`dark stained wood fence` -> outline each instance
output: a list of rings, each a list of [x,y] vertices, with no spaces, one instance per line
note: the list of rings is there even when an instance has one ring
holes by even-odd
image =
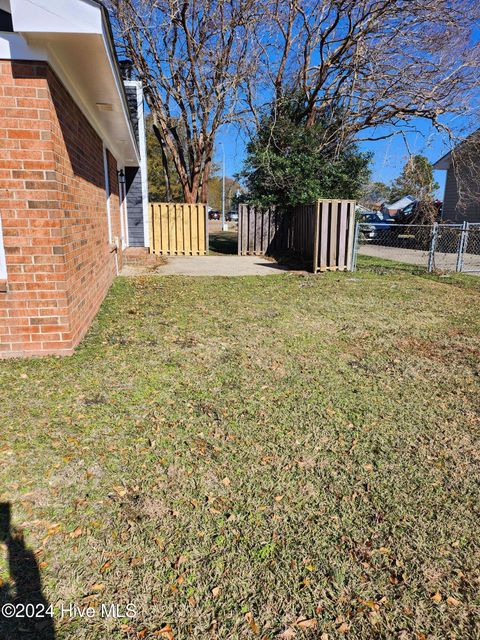
[[[289,243],[289,237],[290,228],[288,220],[290,213],[278,207],[263,209],[246,204],[240,204],[239,209],[238,238],[238,255],[261,255],[270,254],[287,248]]]
[[[239,255],[260,255],[291,251],[311,264],[313,272],[332,270],[351,270],[355,222],[355,202],[350,200],[320,200],[313,205],[300,205],[296,207],[285,209],[278,207],[264,210],[243,203],[239,208]]]

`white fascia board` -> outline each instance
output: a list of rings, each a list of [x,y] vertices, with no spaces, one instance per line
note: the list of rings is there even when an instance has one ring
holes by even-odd
[[[135,153],[135,158],[125,158],[125,162],[127,166],[131,165],[135,165],[135,162],[140,162],[140,156],[136,138],[130,116],[129,109],[127,102],[122,79],[119,72],[115,51],[112,49],[113,45],[107,25],[105,24],[105,20],[102,20],[102,32],[103,40],[112,73],[121,103],[122,109],[126,124],[128,128],[130,137]]]
[[[14,30],[18,32],[43,33],[79,33],[102,34],[102,12],[99,5],[89,0],[76,0],[72,1],[60,0],[11,0],[11,6]]]

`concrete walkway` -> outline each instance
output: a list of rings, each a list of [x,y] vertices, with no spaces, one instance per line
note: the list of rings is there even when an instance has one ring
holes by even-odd
[[[166,263],[158,266],[126,265],[123,269],[121,275],[127,276],[148,275],[174,275],[197,276],[259,276],[276,275],[280,273],[289,271],[288,267],[282,266],[273,261],[267,260],[260,256],[175,256],[166,258]]]

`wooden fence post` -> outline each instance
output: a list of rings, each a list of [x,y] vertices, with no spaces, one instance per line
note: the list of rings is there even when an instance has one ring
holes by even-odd
[[[348,271],[352,271],[354,244],[355,230],[355,207],[350,204],[348,215],[348,241],[347,246],[346,269]]]
[[[321,201],[317,200],[315,213],[314,234],[313,264],[313,273],[317,273],[319,268],[319,254],[320,232],[320,221]]]

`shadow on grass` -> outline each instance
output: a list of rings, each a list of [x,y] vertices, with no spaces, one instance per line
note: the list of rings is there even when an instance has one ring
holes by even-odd
[[[237,255],[238,251],[238,237],[236,232],[227,231],[227,232],[210,233],[209,238],[209,253],[215,255],[215,254],[224,255],[222,254],[231,255]]]
[[[14,583],[15,593],[13,593],[9,583],[0,586],[0,608],[4,608],[0,614],[0,640],[55,640],[55,632],[53,619],[49,612],[49,604],[43,595],[39,565],[32,550],[26,547],[22,533],[11,526],[11,507],[9,503],[0,503],[0,542],[6,546],[7,552],[10,583]],[[15,607],[16,617],[10,617],[9,613]],[[3,615],[6,611],[7,616]]]

